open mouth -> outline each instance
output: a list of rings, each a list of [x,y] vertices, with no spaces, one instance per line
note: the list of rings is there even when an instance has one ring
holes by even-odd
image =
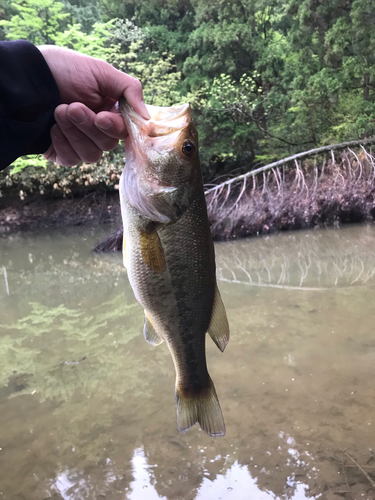
[[[170,221],[175,215],[175,208],[165,197],[171,196],[178,188],[175,184],[173,174],[169,170],[169,158],[179,154],[181,139],[192,122],[189,103],[177,106],[163,107],[148,105],[147,108],[151,116],[149,120],[145,120],[129,106],[125,99],[120,99],[120,110],[128,132],[125,145],[126,151],[126,163],[120,183],[120,192],[124,194],[131,205],[153,220],[164,223]]]
[[[149,121],[143,118],[122,98],[120,101],[120,110],[128,132],[128,136],[125,143],[126,149],[126,162],[127,166],[135,171],[144,184],[144,188],[148,191],[155,193],[160,191],[165,192],[166,188],[172,188],[161,181],[160,177],[150,170],[149,166],[150,162],[155,166],[161,165],[165,164],[164,159],[169,153],[178,147],[180,141],[181,133],[188,127],[191,122],[191,115],[189,103],[176,106],[166,107],[147,105],[150,116]]]
[[[190,107],[189,104],[183,104],[178,106],[164,107],[149,105],[146,106],[150,114],[151,118],[147,121],[135,112],[124,99],[120,99],[120,110],[124,119],[129,135],[133,136],[133,141],[138,140],[149,138],[153,138],[165,136],[180,131],[191,123]]]

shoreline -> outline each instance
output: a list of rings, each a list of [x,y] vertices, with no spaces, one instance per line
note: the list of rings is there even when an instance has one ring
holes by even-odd
[[[269,208],[260,213],[259,208],[254,206],[255,200],[244,196],[236,215],[236,223],[229,222],[230,217],[210,208],[210,199],[207,200],[211,230],[215,241],[221,241],[274,234],[296,230],[335,227],[357,223],[372,223],[375,219],[375,188],[368,186],[368,192],[356,193],[347,191],[344,197],[342,190],[338,198],[328,191],[311,206],[311,200],[306,200],[306,204],[300,203],[297,207],[289,200],[284,199],[284,210],[280,211],[277,218],[271,214]],[[17,196],[0,198],[0,238],[16,233],[48,229],[81,226],[91,227],[101,224],[108,224],[108,236],[101,241],[97,242],[93,250],[99,252],[121,251],[122,247],[122,229],[121,212],[118,191],[96,191],[82,197],[62,198],[51,198],[40,195],[22,200]],[[298,211],[304,217],[295,217]],[[120,227],[115,231],[111,230],[116,226]],[[324,204],[327,210],[322,210]],[[348,209],[351,204],[353,210]]]
[[[211,232],[215,241],[231,240],[245,237],[272,234],[293,230],[338,227],[342,224],[359,223],[372,223],[375,219],[375,160],[365,151],[357,155],[350,151],[342,153],[338,161],[332,156],[328,161],[324,157],[322,163],[313,162],[295,163],[293,168],[285,166],[273,168],[267,172],[256,173],[247,181],[243,175],[208,190],[206,198]],[[122,225],[119,192],[115,190],[110,191],[102,188],[79,196],[54,198],[46,195],[27,196],[23,201],[17,196],[0,198],[0,236],[16,232],[72,226],[90,226],[109,223],[120,228],[113,232],[109,227],[108,236],[94,245],[94,251],[103,252],[117,251],[122,249]]]
[[[76,226],[86,226],[109,223],[121,223],[121,217],[118,191],[109,191],[102,190],[89,193],[82,197],[58,198],[53,198],[41,195],[31,196],[23,200],[16,196],[0,198],[0,236],[22,231],[29,231],[59,227]]]

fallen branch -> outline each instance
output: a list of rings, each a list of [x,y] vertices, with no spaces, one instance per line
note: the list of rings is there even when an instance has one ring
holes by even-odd
[[[348,148],[352,146],[357,146],[361,145],[375,142],[375,138],[365,139],[366,140],[353,141],[320,147],[307,151],[300,153],[294,155],[272,163],[241,175],[230,179],[211,188],[205,191],[206,195],[217,190],[222,187],[230,185],[234,183],[239,182],[249,177],[254,176],[260,173],[265,172],[273,168],[283,165],[287,163],[298,159],[328,151],[332,151],[336,149],[341,149]]]
[[[355,465],[365,476],[370,483],[372,488],[375,488],[375,483],[365,470],[358,464],[354,458],[349,455],[345,450],[343,453],[343,454],[352,461]]]
[[[352,222],[362,222],[375,220],[375,157],[363,149],[360,154],[348,149],[341,154],[327,160],[325,153],[319,166],[316,155],[314,165],[302,163],[297,157],[305,156],[330,149],[336,149],[363,142],[375,142],[375,138],[364,141],[355,141],[328,146],[299,154],[226,181],[206,191],[208,213],[213,239],[231,239],[287,230],[329,226]],[[113,251],[122,249],[122,228],[115,233],[95,246],[95,251]],[[293,160],[288,168],[283,165]],[[357,280],[362,276],[358,274]]]
[[[341,462],[341,466],[342,470],[345,480],[348,492],[347,490],[345,493],[349,493],[352,499],[353,500],[354,500],[353,493],[350,488],[346,472],[345,467],[344,451],[343,453],[342,451]]]

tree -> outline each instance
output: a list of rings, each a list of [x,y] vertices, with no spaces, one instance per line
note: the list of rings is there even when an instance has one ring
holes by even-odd
[[[84,33],[90,33],[94,24],[102,21],[101,9],[100,8],[97,0],[63,0],[65,11],[69,13],[71,18],[70,21],[71,24],[78,24],[81,26]]]
[[[1,20],[0,24],[3,28],[6,34],[6,39],[10,40],[25,39],[37,45],[44,44],[53,44],[57,33],[62,30],[66,23],[66,19],[70,14],[63,12],[64,4],[60,2],[56,2],[52,0],[16,0],[13,5],[18,13],[12,16],[10,20]]]

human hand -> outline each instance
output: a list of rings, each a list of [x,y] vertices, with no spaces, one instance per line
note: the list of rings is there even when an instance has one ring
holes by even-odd
[[[89,163],[98,161],[103,151],[114,149],[120,139],[124,139],[127,133],[123,120],[117,109],[117,102],[123,94],[134,110],[146,119],[151,118],[144,103],[141,83],[136,79],[117,70],[109,64],[101,60],[64,48],[46,45],[38,47],[45,59],[54,77],[60,92],[61,103],[55,110],[56,123],[51,129],[52,145],[43,155],[47,160],[54,161],[65,166],[71,166],[83,161]]]

